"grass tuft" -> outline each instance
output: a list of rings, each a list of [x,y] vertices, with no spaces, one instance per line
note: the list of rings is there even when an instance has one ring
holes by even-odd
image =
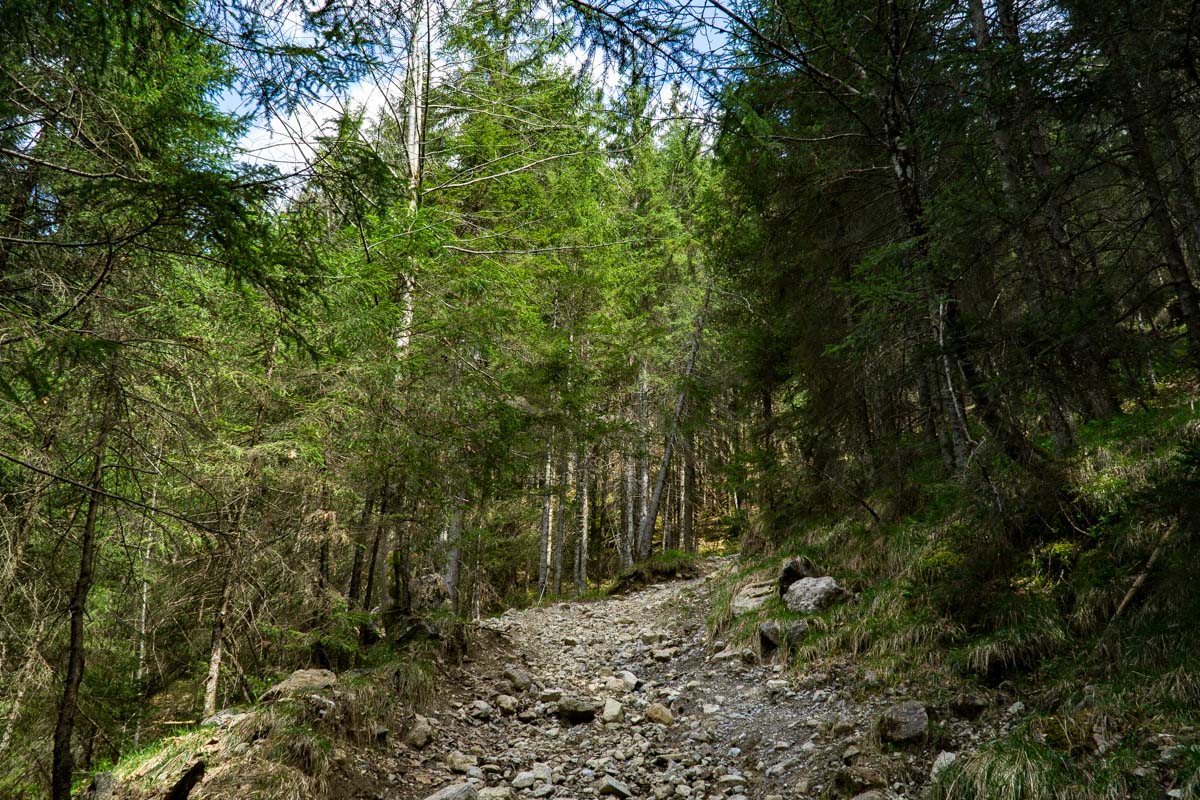
[[[1017,735],[987,744],[979,750],[961,757],[939,775],[932,785],[929,794],[930,800],[1070,800],[1076,797],[1076,785],[1071,765],[1061,753],[1026,736]]]

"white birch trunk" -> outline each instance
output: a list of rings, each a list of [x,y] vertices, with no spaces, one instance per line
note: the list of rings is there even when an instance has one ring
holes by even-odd
[[[548,582],[551,551],[551,528],[553,509],[553,500],[552,483],[553,477],[552,452],[548,447],[546,455],[543,476],[543,500],[539,549],[538,582],[539,599],[545,592]]]
[[[627,569],[633,565],[634,561],[633,551],[637,527],[637,522],[635,514],[635,475],[636,467],[634,458],[626,454],[624,458],[625,502],[625,530],[620,542],[620,551],[622,567]]]
[[[589,516],[590,512],[589,479],[590,455],[585,449],[579,460],[579,464],[576,491],[580,501],[579,536],[577,545],[576,595],[586,593],[589,537]]]

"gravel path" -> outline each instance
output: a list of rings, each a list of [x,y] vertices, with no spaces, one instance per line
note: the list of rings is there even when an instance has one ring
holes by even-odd
[[[872,798],[918,797],[937,751],[925,742],[914,748],[880,747],[869,731],[882,710],[903,700],[891,690],[850,697],[850,690],[831,675],[785,676],[780,665],[761,664],[706,638],[704,625],[716,576],[731,564],[721,559],[710,561],[706,577],[656,585],[619,598],[510,612],[481,624],[508,641],[507,652],[470,663],[445,712],[428,720],[433,733],[429,743],[414,751],[410,768],[397,777],[398,800],[453,799],[637,797],[739,800],[833,796]],[[971,734],[963,724],[941,726],[942,744]]]

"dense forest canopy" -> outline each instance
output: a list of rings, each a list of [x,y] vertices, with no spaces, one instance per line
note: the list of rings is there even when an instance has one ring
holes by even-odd
[[[1128,533],[1138,507],[1077,490],[1079,461],[1103,426],[1176,414],[1194,398],[1200,348],[1200,189],[1197,185],[1200,17],[1190,3],[1093,0],[828,0],[556,3],[413,0],[391,10],[355,3],[9,1],[0,8],[0,795],[70,797],[73,779],[167,732],[171,717],[201,718],[257,695],[270,677],[306,664],[343,668],[367,662],[380,642],[395,647],[432,613],[464,618],[593,591],[667,552],[770,551],[820,523],[855,520],[837,547],[900,548],[889,527],[952,502],[971,512],[910,548],[934,558],[938,582],[919,589],[951,630],[1002,638],[1024,612],[1055,616],[1078,597],[1067,573],[1110,576],[1084,636],[1126,612],[1128,577],[1195,515],[1195,417],[1173,429],[1155,510],[1154,536]],[[1047,657],[1042,640],[972,665],[982,678]],[[262,126],[302,132],[283,168],[255,150]],[[1145,618],[1191,613],[1194,591],[1167,608],[1150,604]],[[977,604],[940,601],[961,586],[989,587]],[[1192,542],[1169,544],[1186,563]]]

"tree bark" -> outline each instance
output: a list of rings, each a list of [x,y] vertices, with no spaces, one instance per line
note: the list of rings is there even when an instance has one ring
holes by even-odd
[[[664,448],[664,453],[656,481],[654,491],[639,532],[639,555],[642,560],[649,556],[655,522],[670,466],[674,444],[687,396],[687,381],[691,378],[697,358],[707,310],[711,297],[711,284],[706,290],[704,299],[696,319],[688,359],[683,377],[684,382],[677,399],[670,427]]]
[[[576,491],[579,497],[579,535],[577,541],[577,547],[575,585],[575,595],[582,595],[587,591],[590,505],[589,482],[590,455],[586,448],[582,448],[577,463]]]
[[[457,614],[460,610],[460,601],[459,584],[461,565],[461,543],[467,499],[460,494],[454,498],[454,505],[448,527],[448,537],[447,544],[448,548],[445,577],[452,609]]]
[[[362,575],[367,547],[367,540],[370,530],[371,514],[375,500],[374,490],[367,493],[357,528],[354,544],[354,552],[349,585],[347,592],[347,598],[348,608],[358,608],[362,590]]]
[[[221,600],[211,630],[211,642],[209,662],[205,684],[202,716],[206,718],[216,714],[220,673],[223,657],[224,637],[230,602],[230,587],[231,579],[228,572],[222,582]],[[226,568],[232,572],[232,564]]]
[[[33,638],[28,647],[25,661],[12,680],[16,690],[12,700],[7,709],[7,718],[4,725],[3,734],[0,734],[0,757],[4,754],[10,746],[12,737],[35,666],[35,662],[41,658],[39,651],[45,632],[45,617],[40,617]]]
[[[549,577],[551,551],[553,503],[554,497],[552,487],[553,474],[552,451],[548,446],[546,454],[543,475],[543,498],[541,524],[539,544],[538,589],[539,597],[545,594]]]
[[[93,489],[89,494],[80,548],[80,562],[79,571],[68,607],[70,634],[63,691],[53,736],[51,779],[52,800],[70,800],[71,784],[74,766],[72,739],[78,707],[79,690],[84,674],[84,630],[87,598],[94,579],[98,514],[103,490],[104,462],[110,425],[109,411],[106,407],[103,417],[89,486]]]
[[[696,480],[695,435],[693,430],[689,427],[684,448],[684,469],[682,495],[682,505],[681,536],[684,549],[690,553],[696,553],[698,549],[696,540],[695,527],[695,488]]]
[[[390,486],[388,486],[385,478],[385,484],[383,488],[378,517],[375,527],[375,533],[366,575],[366,584],[362,600],[362,609],[368,611],[374,606],[375,585],[377,581],[378,563],[380,552],[382,546],[392,499]]]
[[[619,536],[621,566],[624,570],[632,567],[634,560],[634,545],[636,534],[635,495],[635,485],[636,459],[626,453],[623,457],[624,461],[624,523],[623,534]]]
[[[568,476],[568,459],[564,456],[560,456],[557,467],[556,482],[556,508],[554,529],[553,554],[553,591],[556,596],[561,596],[562,592],[564,548],[567,525],[566,521],[567,511],[566,495]]]
[[[1200,294],[1189,273],[1180,241],[1170,214],[1167,196],[1158,174],[1158,170],[1144,124],[1137,113],[1131,113],[1125,118],[1134,152],[1135,164],[1146,195],[1150,220],[1158,239],[1167,270],[1170,276],[1186,331],[1189,354],[1194,364],[1200,365]],[[1132,91],[1126,96],[1132,103]]]

